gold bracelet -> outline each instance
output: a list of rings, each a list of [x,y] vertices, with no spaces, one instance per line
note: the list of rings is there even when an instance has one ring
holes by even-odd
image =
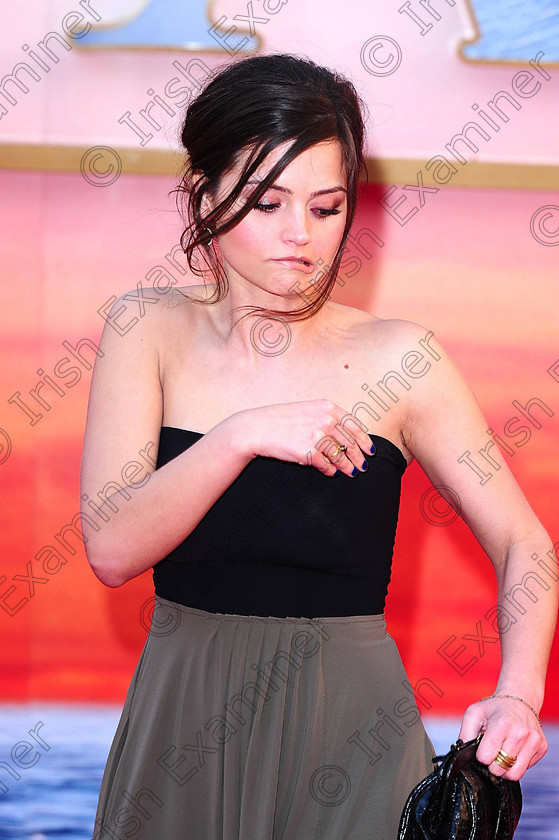
[[[538,714],[532,706],[526,701],[522,698],[514,695],[502,694],[493,695],[481,698],[478,702],[481,702],[488,699],[499,698],[508,698],[518,700],[530,709],[537,719],[539,724],[543,727],[542,722]]]

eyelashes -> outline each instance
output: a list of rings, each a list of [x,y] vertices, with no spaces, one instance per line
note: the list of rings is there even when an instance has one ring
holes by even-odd
[[[253,209],[266,213],[270,213],[277,209],[281,205],[278,203],[256,203]],[[318,208],[317,210],[319,219],[324,219],[338,214],[342,211],[336,208]]]

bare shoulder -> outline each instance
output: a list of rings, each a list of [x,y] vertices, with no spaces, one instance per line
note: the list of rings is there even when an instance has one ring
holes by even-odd
[[[201,302],[208,300],[213,290],[213,286],[209,287],[201,284],[179,287],[169,287],[164,292],[158,293],[153,290],[149,290],[149,298],[145,289],[143,299],[143,314],[153,316],[152,321],[155,327],[157,322],[170,323],[175,320],[193,315],[206,307],[200,305]],[[137,290],[127,293],[123,297],[129,299],[137,297]]]
[[[187,317],[191,320],[196,319],[199,313],[207,311],[208,306],[202,304],[209,299],[213,290],[214,286],[207,286],[203,284],[198,284],[180,287],[171,288],[161,299],[162,304],[159,310],[160,321],[170,325],[176,321],[181,321]]]
[[[410,352],[415,351],[430,355],[435,353],[431,346],[434,342],[434,332],[426,326],[408,320],[395,318],[385,319],[375,316],[370,316],[370,320],[366,325],[369,341],[369,347],[376,350],[380,344],[387,352],[403,359]]]
[[[367,364],[371,361],[370,353],[380,362],[390,361],[398,367],[413,369],[415,364],[419,369],[422,356],[428,361],[441,358],[445,352],[437,341],[433,330],[428,327],[412,321],[394,318],[388,319],[378,317],[358,308],[333,304],[332,314],[352,333],[360,348],[364,353]]]
[[[110,308],[104,314],[107,332],[127,339],[126,343],[153,343],[154,348],[163,343],[179,329],[184,335],[184,327],[189,322],[193,325],[200,310],[206,308],[193,301],[206,299],[210,293],[202,286],[195,285],[177,288],[171,287],[159,292],[154,288],[144,288],[141,285],[124,293],[113,302]]]
[[[429,326],[403,319],[383,319],[377,318],[367,324],[365,330],[367,340],[365,344],[367,362],[372,365],[375,360],[383,362],[381,366],[387,378],[395,374],[408,390],[408,407],[412,412],[416,404],[422,404],[425,409],[435,410],[437,395],[441,393],[460,395],[460,399],[471,399],[472,393],[459,368],[446,349]]]

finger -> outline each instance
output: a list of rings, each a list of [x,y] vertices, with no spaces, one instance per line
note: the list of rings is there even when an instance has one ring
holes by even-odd
[[[548,749],[547,740],[541,729],[530,732],[525,739],[519,754],[518,759],[513,768],[505,774],[505,778],[509,778],[513,780],[520,779],[524,772],[538,762],[546,753]]]
[[[368,467],[368,463],[364,457],[362,451],[356,443],[351,446],[343,443],[339,443],[335,440],[330,440],[321,451],[325,458],[331,462],[336,468],[350,477],[355,478],[361,472],[365,472]]]
[[[316,459],[320,461],[319,469],[327,475],[337,475],[342,472],[346,473],[350,473],[354,466],[349,461],[343,451],[337,451],[334,444],[330,444],[320,451]]]
[[[490,772],[497,776],[513,781],[519,780],[528,768],[540,742],[537,735],[529,736],[516,736],[510,733],[495,737],[495,730],[491,739],[486,735],[482,741],[476,755],[479,761],[487,765]],[[487,743],[483,743],[487,737]]]
[[[513,738],[504,725],[492,723],[481,740],[475,755],[479,761],[487,765],[492,765],[500,750],[512,757],[517,757],[523,744],[524,738]],[[506,768],[502,768],[496,775],[501,775]],[[507,763],[507,759],[503,760]]]
[[[334,437],[338,438],[340,443],[348,446],[348,448],[355,446],[359,447],[365,454],[374,454],[375,446],[370,434],[364,430],[343,426],[343,422],[339,421],[336,425],[334,433]]]
[[[494,775],[511,779],[515,777],[519,778],[525,771],[529,760],[524,751],[524,755],[521,755],[519,747],[510,739],[507,739],[494,755],[493,759],[488,762],[486,761],[488,768]],[[480,762],[483,759],[479,758]]]
[[[344,471],[341,469],[339,459],[335,462],[327,458],[322,458],[317,466],[317,468],[327,476],[331,477],[338,476]]]
[[[495,775],[513,781],[519,780],[529,768],[539,761],[546,754],[548,747],[547,741],[541,729],[528,731],[514,731],[500,727],[490,726],[480,743],[476,755],[479,761],[487,765],[489,770]],[[507,755],[517,760],[508,768]],[[501,749],[503,753],[500,762],[496,761]]]
[[[346,447],[345,454],[349,462],[359,471],[363,472],[367,470],[368,466],[367,458],[374,456],[376,452],[376,448],[373,440],[366,432],[359,429],[352,430],[337,426],[335,436],[338,440],[339,445]]]
[[[540,740],[537,748],[534,752],[528,764],[528,768],[532,767],[544,757],[548,750],[548,744],[547,740],[544,735]]]
[[[487,718],[478,704],[472,704],[466,711],[463,717],[458,738],[465,742],[475,739],[481,732],[485,732],[487,725]]]
[[[494,726],[487,732],[487,722],[480,712],[479,708],[470,707],[464,716],[458,738],[465,742],[475,739],[480,732],[484,733],[476,752],[476,758],[482,763],[496,776],[510,778],[510,771],[518,769],[517,765],[519,761],[518,750],[514,752],[510,750],[516,750],[516,742],[505,741],[505,731],[501,732]],[[506,757],[515,758],[514,762],[509,769],[500,765],[495,761],[501,749],[505,752],[505,757],[501,756],[501,761],[506,765],[511,762]],[[519,764],[524,773],[526,761]],[[503,746],[504,742],[508,746]]]

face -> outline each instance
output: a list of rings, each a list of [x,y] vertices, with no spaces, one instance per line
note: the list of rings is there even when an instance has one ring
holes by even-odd
[[[343,171],[341,146],[336,140],[317,144],[304,151],[288,165],[245,218],[232,230],[217,238],[227,276],[233,288],[240,286],[246,290],[253,287],[288,301],[313,287],[312,281],[331,264],[341,241],[347,217],[346,181]],[[291,140],[274,149],[245,187],[233,211],[244,205],[256,187],[291,144]],[[226,196],[238,179],[243,165],[243,160],[222,179],[218,195],[219,200]],[[278,300],[265,302],[273,308],[281,308]]]

